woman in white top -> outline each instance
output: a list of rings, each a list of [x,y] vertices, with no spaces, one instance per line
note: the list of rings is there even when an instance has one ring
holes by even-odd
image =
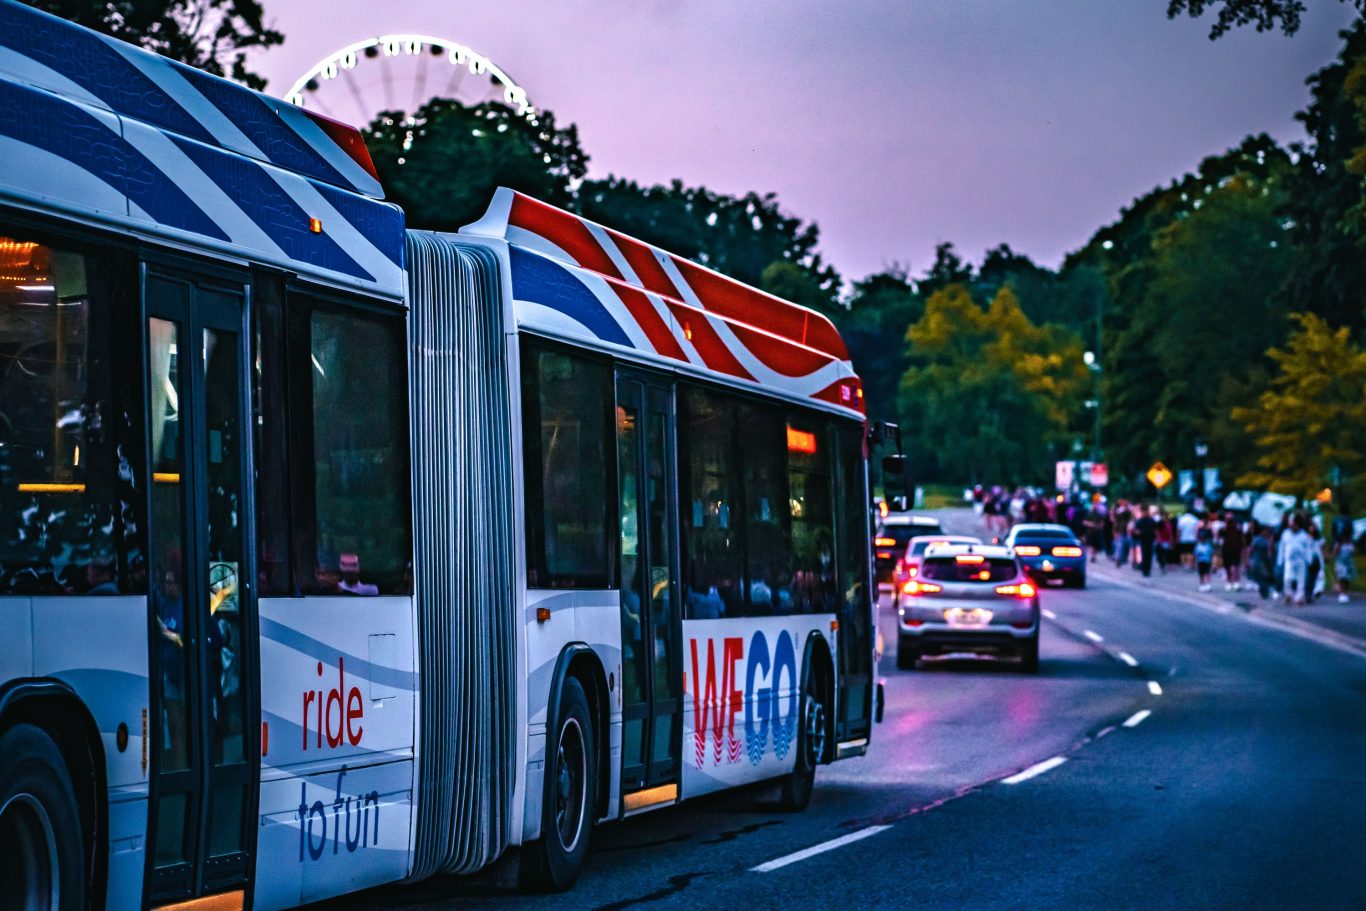
[[[1304,523],[1301,517],[1296,515],[1280,539],[1277,560],[1284,568],[1284,598],[1301,607],[1305,602],[1308,568],[1312,559],[1312,540],[1303,527]]]

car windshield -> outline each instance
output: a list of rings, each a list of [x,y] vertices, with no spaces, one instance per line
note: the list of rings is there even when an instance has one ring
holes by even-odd
[[[993,583],[1011,580],[1017,576],[1017,567],[1014,560],[1002,558],[986,558],[975,555],[961,555],[954,557],[934,557],[926,560],[920,574],[923,579],[940,581]]]
[[[929,545],[936,544],[961,543],[974,543],[965,541],[960,542],[941,539],[927,539],[915,541],[910,545],[909,556],[914,557],[918,557],[922,555]]]
[[[1026,541],[1077,541],[1075,534],[1065,529],[1025,529],[1019,531],[1012,539],[1017,542]]]

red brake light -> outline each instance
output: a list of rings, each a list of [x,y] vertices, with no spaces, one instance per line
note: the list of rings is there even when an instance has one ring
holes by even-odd
[[[1059,546],[1052,548],[1052,555],[1059,557],[1078,557],[1082,556],[1082,548],[1075,546]]]
[[[985,562],[985,557],[978,555],[959,555],[955,557],[956,563],[963,564],[980,564]]]
[[[1037,590],[1030,582],[1015,583],[995,587],[997,594],[1014,596],[1024,600],[1030,599],[1034,597]]]
[[[902,591],[905,594],[915,596],[942,591],[942,586],[932,583],[923,582],[913,579],[903,584]]]
[[[1041,552],[1041,548],[1033,545],[1021,545],[1014,548],[1017,555],[1024,556],[1038,556]]]
[[[894,538],[886,537],[876,537],[873,544],[878,547],[892,547],[896,545],[896,541]]]

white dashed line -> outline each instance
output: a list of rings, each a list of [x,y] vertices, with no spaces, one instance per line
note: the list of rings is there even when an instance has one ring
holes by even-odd
[[[1163,692],[1162,688],[1158,682],[1154,681],[1148,681],[1148,688],[1151,694],[1155,696],[1161,696]]]
[[[1102,738],[1114,732],[1117,728],[1112,725],[1100,730],[1096,735],[1096,739]]]
[[[1138,712],[1122,723],[1124,728],[1134,728],[1140,724],[1152,714],[1150,710],[1145,709]]]
[[[1068,758],[1061,756],[1055,756],[1027,768],[1011,776],[1001,779],[1003,784],[1012,785],[1020,783],[1045,773],[1065,763]]]
[[[770,872],[786,866],[875,835],[891,827],[887,825],[874,825],[791,854],[780,857],[751,868],[751,872]]]
[[[1084,630],[1084,636],[1094,642],[1099,643],[1104,641],[1103,637],[1097,633],[1091,630]]]
[[[1051,620],[1057,620],[1057,615],[1053,612],[1047,609],[1042,609],[1041,612],[1044,617]]]
[[[1126,652],[1122,651],[1118,653],[1118,657],[1122,662],[1131,667],[1138,667],[1139,663],[1133,656]]]

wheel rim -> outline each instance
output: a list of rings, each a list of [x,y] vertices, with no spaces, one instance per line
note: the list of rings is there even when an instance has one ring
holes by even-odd
[[[0,910],[56,909],[60,904],[59,865],[56,840],[51,819],[40,801],[31,794],[21,793],[12,796],[0,809],[0,882],[7,883],[4,894],[0,894]]]
[[[806,759],[808,766],[814,768],[819,762],[824,753],[826,730],[824,706],[814,695],[808,694],[806,700],[805,716],[804,720],[806,752]]]
[[[573,853],[581,837],[586,813],[586,791],[587,785],[586,748],[582,729],[576,718],[567,719],[561,730],[558,744],[554,786],[555,816],[557,833],[562,847],[566,853]]]

